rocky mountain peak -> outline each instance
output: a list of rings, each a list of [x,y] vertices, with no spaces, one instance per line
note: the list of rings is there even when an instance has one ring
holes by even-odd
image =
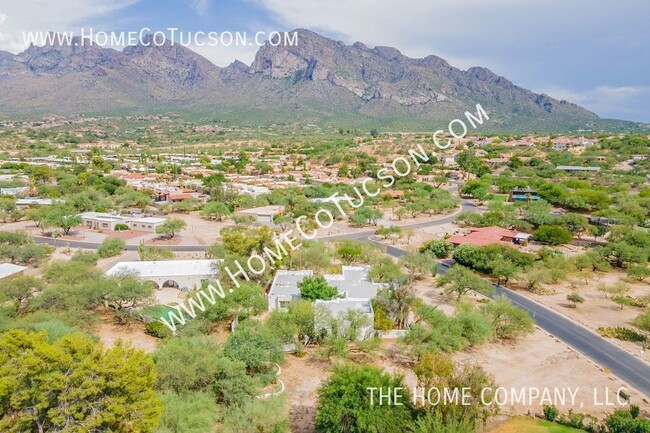
[[[433,55],[418,59],[409,58],[395,48],[380,46],[370,48],[360,41],[349,45],[304,29],[297,29],[298,41],[296,45],[268,42],[260,47],[250,67],[237,60],[225,68],[219,68],[198,54],[180,45],[168,41],[160,47],[150,34],[139,44],[119,51],[86,43],[32,46],[18,55],[0,52],[0,112],[40,112],[62,114],[69,113],[159,109],[230,113],[255,113],[254,121],[259,122],[266,118],[283,122],[293,118],[319,123],[328,118],[340,118],[347,122],[379,121],[399,127],[405,122],[419,130],[432,128],[432,121],[447,121],[480,101],[501,126],[511,121],[528,122],[537,130],[545,130],[544,125],[570,124],[588,128],[598,117],[583,108],[523,89],[486,68],[474,67],[464,71],[452,66],[442,58]]]

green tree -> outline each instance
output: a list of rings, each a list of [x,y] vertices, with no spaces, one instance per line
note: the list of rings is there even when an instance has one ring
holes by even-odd
[[[126,242],[119,238],[107,238],[102,241],[98,248],[97,253],[101,258],[113,257],[122,254],[126,248]]]
[[[420,248],[420,252],[425,253],[430,253],[435,257],[440,259],[444,258],[448,258],[453,248],[452,244],[445,240],[439,240],[438,239],[430,241]]]
[[[438,269],[438,263],[431,255],[414,252],[406,254],[399,259],[399,263],[406,269],[410,278],[414,280],[420,279],[426,275],[436,276],[435,275]]]
[[[190,391],[210,391],[215,381],[215,376],[219,370],[218,361],[220,349],[214,340],[206,336],[198,336],[194,337],[178,337],[166,341],[153,353],[153,359],[157,375],[156,380],[157,389],[179,393]]]
[[[214,396],[208,392],[188,392],[181,394],[170,392],[162,394],[161,399],[164,406],[164,411],[160,421],[160,427],[156,433],[204,433],[210,431],[218,421],[219,413],[219,407],[216,402]]]
[[[43,288],[43,283],[40,279],[30,276],[19,276],[16,277],[0,280],[0,301],[9,300],[14,302],[15,310],[18,311],[25,305],[26,301],[32,297],[35,293]]]
[[[576,235],[580,238],[580,233],[584,232],[589,226],[587,218],[581,215],[573,213],[568,213],[558,217],[554,222],[559,225],[563,226],[570,231],[572,235]]]
[[[283,359],[283,348],[279,339],[267,328],[255,323],[244,323],[239,326],[236,331],[230,334],[224,348],[224,355],[229,358],[235,360],[242,361],[248,370],[252,372],[265,371],[272,367],[269,363],[280,363]]]
[[[204,217],[211,218],[215,218],[219,221],[222,221],[224,217],[232,216],[232,213],[228,206],[220,202],[211,201],[206,203],[201,212]]]
[[[644,331],[648,334],[645,342],[646,348],[650,337],[650,307],[645,312],[634,319],[633,325],[640,329]]]
[[[139,279],[137,275],[130,273],[124,273],[109,278],[103,286],[103,293],[102,297],[106,306],[115,310],[118,320],[122,321],[124,315],[135,309],[152,304],[155,300],[155,287]]]
[[[563,227],[555,225],[543,225],[538,228],[533,234],[534,238],[539,241],[551,245],[557,245],[569,243],[573,238],[571,232]]]
[[[64,235],[68,235],[73,227],[80,225],[82,221],[80,216],[74,214],[74,210],[64,207],[52,207],[51,211],[48,216],[46,220],[46,224],[50,226],[57,227],[63,230]]]
[[[460,402],[453,401],[443,402],[434,406],[426,406],[422,408],[425,412],[442,418],[448,426],[454,424],[472,426],[470,432],[474,432],[476,428],[498,413],[500,408],[487,404],[494,396],[493,391],[496,387],[493,376],[486,372],[482,366],[475,364],[464,364],[456,365],[450,355],[429,352],[424,354],[415,364],[413,369],[418,379],[418,386],[425,389],[454,390],[452,389],[462,390],[467,395],[472,396]],[[442,432],[450,431],[443,428]],[[455,432],[458,430],[449,430]]]
[[[483,295],[488,295],[494,292],[494,288],[491,283],[483,279],[469,269],[459,265],[455,265],[444,274],[437,278],[437,286],[445,288],[445,294],[456,294],[458,300],[465,294],[472,290]]]
[[[513,339],[531,332],[534,330],[534,321],[527,312],[515,306],[505,296],[500,296],[481,307],[481,311],[491,324],[495,337],[502,339]]]
[[[330,300],[338,296],[338,288],[329,285],[323,276],[319,276],[317,277],[306,277],[297,284],[298,288],[300,289],[301,297],[307,300],[314,300],[318,299],[325,300]]]
[[[573,307],[573,308],[577,308],[577,305],[580,304],[584,303],[585,301],[584,297],[577,293],[572,293],[567,295],[567,300],[572,303]]]
[[[0,431],[75,431],[154,432],[163,409],[153,390],[155,378],[153,364],[150,357],[142,351],[120,343],[110,349],[106,349],[89,337],[79,334],[69,334],[49,344],[46,334],[12,330],[0,335],[0,375],[2,382],[0,389]]]
[[[266,400],[256,399],[251,399],[238,406],[236,410],[229,411],[226,413],[219,431],[225,433],[255,432],[256,433],[286,433],[290,432],[290,425],[286,416],[286,412],[283,408],[284,404],[282,397],[272,397]]]
[[[177,218],[173,218],[166,221],[162,224],[156,229],[156,233],[165,235],[171,238],[175,237],[179,232],[185,228],[187,224],[183,219]]]
[[[412,419],[408,393],[404,392],[403,405],[380,405],[378,399],[378,388],[391,389],[403,386],[402,376],[392,376],[375,367],[366,366],[344,365],[335,368],[330,377],[318,390],[318,402],[316,422],[316,426],[319,431],[334,433],[360,433],[403,432],[405,427]],[[369,388],[375,388],[375,396],[371,403]]]

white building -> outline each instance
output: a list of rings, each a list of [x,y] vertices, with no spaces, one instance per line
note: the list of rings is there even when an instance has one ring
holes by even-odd
[[[40,206],[46,206],[54,204],[55,200],[48,198],[42,198],[29,197],[23,198],[16,199],[16,206],[23,208],[25,207]]]
[[[163,288],[168,287],[177,288],[185,291],[202,287],[202,283],[215,279],[217,273],[216,260],[171,260],[167,261],[139,261],[119,262],[106,272],[107,277],[128,274],[136,274],[141,280],[153,282],[157,288]]]
[[[344,299],[354,299],[369,300],[375,298],[378,290],[385,286],[379,283],[374,283],[370,281],[368,276],[369,268],[365,267],[343,266],[341,274],[333,275],[323,275],[329,285],[337,288],[340,296]],[[313,276],[313,271],[309,270],[292,271],[284,270],[280,270],[276,274],[267,295],[268,307],[268,311],[279,310],[287,310],[291,302],[301,299],[300,289],[297,284],[305,278]]]
[[[374,335],[374,312],[370,299],[359,299],[349,298],[347,299],[336,299],[328,301],[316,300],[314,304],[314,326],[317,333],[322,333],[329,334],[333,331],[331,318],[336,319],[338,326],[337,332],[339,336],[347,335],[351,324],[354,322],[356,328],[355,337],[357,339],[364,340]]]
[[[22,275],[27,268],[27,267],[17,265],[9,263],[0,264],[0,280],[7,278],[9,278],[13,276]]]
[[[286,311],[292,302],[299,300],[301,298],[300,291],[297,284],[305,278],[313,276],[313,271],[309,270],[292,271],[286,270],[278,270],[276,273],[270,289],[267,295],[268,307],[269,311],[279,310]]]
[[[145,217],[140,217],[129,215],[123,215],[95,212],[87,212],[79,215],[82,220],[82,225],[89,229],[100,230],[114,230],[118,224],[123,224],[128,226],[130,230],[150,232],[155,233],[157,228],[165,222],[167,218]]]
[[[254,217],[256,222],[261,223],[272,223],[275,216],[284,213],[284,206],[276,205],[270,205],[268,206],[246,209],[237,212],[237,215],[250,216]]]

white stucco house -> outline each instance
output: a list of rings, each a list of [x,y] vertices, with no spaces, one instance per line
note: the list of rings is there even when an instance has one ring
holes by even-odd
[[[245,209],[239,211],[235,214],[242,216],[250,216],[254,218],[256,222],[266,224],[273,223],[273,218],[277,215],[283,214],[285,209],[284,206],[276,205],[267,206]]]
[[[385,286],[381,284],[371,282],[368,277],[369,267],[342,266],[342,274],[324,275],[325,279],[330,286],[336,287],[341,298],[366,299],[373,299],[376,295],[378,290]],[[313,276],[313,271],[309,270],[290,271],[288,270],[279,270],[276,274],[267,295],[268,307],[269,311],[279,310],[286,311],[292,302],[301,299],[298,283],[307,277]]]
[[[132,273],[138,276],[141,280],[153,282],[158,289],[168,287],[180,289],[186,291],[193,289],[201,288],[204,281],[215,280],[217,272],[216,260],[169,260],[167,261],[130,261],[120,262],[116,264],[106,272],[106,276],[115,276],[127,273]]]
[[[88,229],[113,231],[118,224],[124,224],[129,226],[129,230],[149,232],[155,233],[157,228],[167,220],[166,218],[152,217],[144,217],[129,215],[121,215],[108,213],[94,212],[86,212],[78,215],[82,218],[82,225]]]
[[[366,338],[374,333],[374,311],[370,302],[385,285],[369,281],[369,267],[342,266],[342,274],[323,275],[329,285],[338,288],[339,298],[329,301],[317,300],[314,305],[315,313],[322,319],[316,320],[315,327],[319,330],[330,332],[330,322],[325,318],[333,317],[341,320],[344,330],[338,329],[341,333],[349,326],[349,322],[345,320],[350,310],[356,310],[368,318],[366,326],[357,331],[360,338]],[[269,311],[279,310],[286,311],[294,301],[301,299],[298,283],[307,277],[313,276],[313,271],[309,270],[292,271],[280,270],[276,274],[267,295],[268,307]]]
[[[353,320],[355,323],[355,339],[364,340],[371,337],[375,334],[374,325],[374,311],[370,299],[361,299],[347,298],[345,299],[336,299],[328,301],[318,300],[314,301],[314,326],[317,333],[321,332],[328,334],[333,331],[331,318],[337,319],[338,327],[336,330],[339,336],[348,334]]]

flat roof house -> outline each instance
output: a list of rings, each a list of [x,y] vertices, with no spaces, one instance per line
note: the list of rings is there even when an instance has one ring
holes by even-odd
[[[556,169],[568,172],[596,172],[600,171],[600,167],[594,166],[557,166]]]
[[[532,201],[536,201],[540,199],[537,191],[530,189],[513,189],[510,194],[509,199],[510,202],[527,201],[525,202]]]
[[[147,217],[139,217],[131,215],[121,215],[96,212],[86,212],[79,215],[81,217],[83,226],[89,229],[98,230],[114,230],[118,224],[123,224],[128,225],[130,230],[150,232],[155,232],[157,228],[165,222],[167,218]]]
[[[498,243],[512,243],[518,233],[495,226],[490,227],[474,228],[470,228],[470,233],[466,235],[456,235],[446,239],[455,246],[459,245],[468,244],[478,246],[483,246]]]
[[[241,210],[237,212],[237,215],[252,216],[259,223],[272,223],[275,216],[283,213],[285,209],[284,206],[278,205],[270,205],[266,206],[253,208]]]
[[[343,335],[347,334],[351,324],[351,319],[355,314],[359,317],[364,317],[363,322],[356,323],[356,339],[364,340],[374,335],[374,312],[370,299],[357,299],[350,298],[346,299],[337,299],[328,301],[318,300],[314,301],[314,309],[315,315],[314,326],[317,334],[321,333],[330,334],[332,331],[332,325],[329,317],[338,319],[339,325],[338,334]]]
[[[369,300],[375,297],[379,289],[384,287],[382,284],[370,282],[368,275],[370,268],[364,267],[342,266],[342,274],[332,275],[323,275],[329,285],[337,288],[340,295],[345,299],[364,299]],[[280,270],[276,274],[267,295],[268,307],[269,311],[289,309],[291,302],[301,299],[300,290],[297,284],[306,277],[313,277],[313,271],[309,270],[292,271],[286,270]]]
[[[116,264],[106,272],[106,276],[115,276],[127,273],[135,273],[142,281],[151,281],[159,288],[171,287],[186,291],[192,289],[201,287],[203,282],[215,279],[217,271],[215,264],[217,260],[170,260],[168,261],[130,261],[120,262]]]

